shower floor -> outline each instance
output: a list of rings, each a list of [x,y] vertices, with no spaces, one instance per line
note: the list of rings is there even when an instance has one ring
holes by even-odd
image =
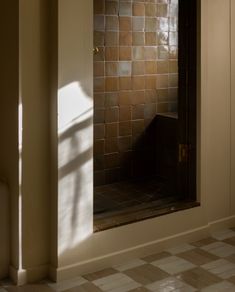
[[[124,181],[107,185],[100,186],[95,188],[94,193],[94,200],[95,198],[94,207],[94,214],[100,214],[125,208],[130,207],[149,202],[162,199],[170,196],[171,194],[170,190],[167,187],[167,183],[162,179],[155,177],[149,177],[143,179]]]
[[[198,203],[183,199],[175,195],[172,189],[172,184],[161,178],[155,176],[142,179],[125,181],[97,187],[94,190],[94,230],[97,231],[102,230],[140,220],[161,215],[175,211],[196,206],[199,204]]]

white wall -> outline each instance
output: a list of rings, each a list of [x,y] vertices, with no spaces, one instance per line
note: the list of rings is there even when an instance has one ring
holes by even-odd
[[[231,108],[230,106],[231,114],[231,203],[232,213],[235,213],[235,30],[235,1],[231,0]]]
[[[10,261],[10,224],[9,220],[10,216],[9,207],[10,197],[8,187],[4,182],[0,181],[0,230],[1,234],[0,241],[0,279],[3,279],[8,276],[8,272]]]
[[[11,234],[11,248],[8,256],[3,244],[9,244],[7,237],[0,247],[1,251],[5,253],[5,265],[7,256],[11,264],[3,267],[3,256],[1,256],[0,276],[7,276],[8,271],[16,281],[24,267],[33,279],[34,268],[41,270],[42,265],[49,263],[49,191],[49,168],[50,164],[48,155],[49,127],[49,118],[48,107],[49,99],[48,88],[47,51],[46,47],[48,42],[47,35],[47,21],[45,1],[10,0],[1,3],[0,34],[2,40],[0,50],[0,62],[1,66],[0,79],[1,96],[0,101],[0,131],[1,135],[0,152],[0,178],[7,182],[9,189],[10,208],[8,212],[10,216],[10,224],[5,220],[8,230]],[[23,149],[21,145],[21,125],[23,129]],[[19,180],[19,170],[23,170],[23,180]],[[21,210],[19,202],[22,197],[23,207]],[[20,223],[21,214],[23,218],[23,227]],[[6,201],[3,206],[5,212],[7,207]],[[22,121],[21,108],[23,113],[23,125]],[[22,159],[22,167],[18,166]],[[2,238],[4,230],[0,230]],[[5,215],[1,211],[1,216]],[[23,241],[23,251],[21,245]]]
[[[18,110],[19,88],[19,47],[18,43],[19,39],[19,28],[18,23],[19,19],[18,15],[19,9],[17,0],[10,0],[1,3],[0,18],[0,36],[1,40],[0,53],[0,62],[1,66],[0,75],[0,133],[1,137],[0,150],[0,178],[4,178],[9,186],[11,213],[11,222],[4,222],[8,224],[8,232],[10,228],[11,238],[11,244],[10,248],[11,264],[16,268],[18,268],[18,193],[19,189],[18,182],[18,162],[19,158],[18,143]],[[2,234],[2,230],[0,230],[0,234]]]
[[[207,65],[206,71],[201,78],[205,84],[205,89],[201,98],[204,103],[206,111],[205,124],[207,130],[205,138],[206,147],[204,155],[205,165],[206,186],[203,202],[207,208],[208,220],[211,221],[220,219],[230,215],[230,161],[231,157],[230,148],[230,132],[231,128],[230,121],[230,102],[231,98],[230,91],[230,0],[218,1],[220,0],[208,0],[207,13],[207,22],[205,27],[202,27],[202,34],[207,28],[207,34],[206,41],[203,45],[204,52],[202,56]]]
[[[48,18],[48,0],[22,0],[20,3],[20,79],[23,121],[22,154],[22,184],[21,188],[22,202],[22,234],[21,238],[22,242],[22,269],[27,271],[27,278],[33,280],[35,273],[40,277],[45,277],[48,273],[50,233],[50,168],[49,141],[50,136],[49,109],[49,78],[48,49],[49,45],[48,30],[49,25]]]
[[[67,253],[82,241],[93,232],[93,128],[92,122],[93,112],[93,84],[92,73],[93,61],[92,38],[93,34],[92,15],[92,0],[83,1],[71,0],[58,0],[58,7],[58,74],[58,184],[58,254],[59,266],[63,264],[63,259],[67,257]]]

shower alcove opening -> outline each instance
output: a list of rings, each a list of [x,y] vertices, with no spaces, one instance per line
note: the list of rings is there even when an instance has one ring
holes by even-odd
[[[197,23],[198,0],[158,0],[148,1],[94,0],[94,230],[98,231],[200,205],[196,197],[196,112],[197,36],[198,32]]]

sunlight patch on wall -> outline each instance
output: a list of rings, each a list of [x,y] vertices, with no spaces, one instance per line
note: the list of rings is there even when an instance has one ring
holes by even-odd
[[[92,129],[93,109],[92,99],[85,93],[78,82],[74,82],[59,89],[58,104],[59,147],[58,152],[59,176],[59,196],[58,201],[59,210],[58,215],[59,225],[58,235],[59,247],[58,251],[60,255],[67,250],[75,247],[93,233],[93,180],[92,171],[93,163],[92,159],[93,153],[92,149],[93,145]]]
[[[65,86],[59,90],[58,99],[58,122],[59,134],[61,134],[79,120],[80,122],[85,119],[89,111],[91,111],[93,105],[92,104],[90,97],[87,96],[78,82],[74,82]]]

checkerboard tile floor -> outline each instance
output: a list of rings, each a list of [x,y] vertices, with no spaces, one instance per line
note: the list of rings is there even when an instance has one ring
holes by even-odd
[[[192,292],[196,291],[209,292],[228,292],[235,291],[235,228],[213,233],[210,237],[193,243],[179,245],[159,253],[148,256],[140,259],[136,259],[117,266],[100,271],[57,284],[53,283],[48,283],[36,285],[30,285],[19,288],[5,285],[0,288],[0,292],[51,292],[55,291],[72,292],[124,292],[128,291],[135,292],[148,292],[152,291],[167,292]]]

